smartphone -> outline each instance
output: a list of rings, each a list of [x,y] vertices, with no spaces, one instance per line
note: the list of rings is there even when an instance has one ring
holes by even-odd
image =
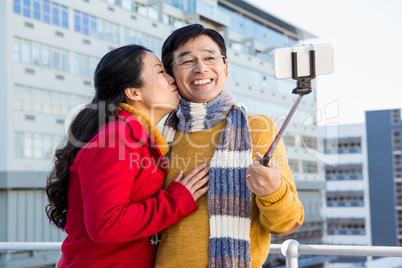
[[[275,76],[277,79],[281,79],[292,78],[292,52],[297,52],[297,69],[299,77],[308,76],[310,75],[310,60],[309,53],[311,50],[315,50],[315,63],[316,75],[332,74],[334,71],[333,46],[330,44],[311,44],[307,45],[299,45],[291,47],[283,48],[279,48],[274,50],[274,64]]]

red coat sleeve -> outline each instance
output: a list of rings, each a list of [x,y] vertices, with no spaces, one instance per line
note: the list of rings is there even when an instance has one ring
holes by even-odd
[[[94,242],[103,243],[125,242],[147,237],[164,229],[185,217],[197,209],[196,204],[190,192],[182,184],[175,182],[170,185],[168,189],[162,190],[156,196],[141,199],[145,192],[136,191],[148,180],[155,179],[151,176],[161,176],[160,185],[155,185],[155,192],[162,187],[164,172],[156,173],[157,167],[153,165],[142,168],[138,165],[133,164],[133,159],[146,159],[149,155],[149,150],[154,150],[139,141],[134,139],[127,130],[127,126],[121,127],[123,123],[119,123],[120,127],[107,131],[98,134],[97,138],[92,140],[79,156],[77,172],[80,180],[84,211],[85,226],[88,234]],[[141,188],[147,192],[151,190]],[[138,201],[132,202],[133,198]]]

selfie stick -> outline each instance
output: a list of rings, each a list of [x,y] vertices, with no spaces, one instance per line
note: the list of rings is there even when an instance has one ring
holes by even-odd
[[[315,66],[315,50],[309,51],[310,65],[310,75],[301,77],[298,76],[297,65],[297,52],[292,52],[292,78],[297,81],[297,88],[293,89],[292,94],[297,94],[299,95],[279,131],[271,145],[260,162],[263,166],[267,166],[284,131],[297,108],[303,96],[308,94],[312,91],[311,86],[311,80],[316,77]]]

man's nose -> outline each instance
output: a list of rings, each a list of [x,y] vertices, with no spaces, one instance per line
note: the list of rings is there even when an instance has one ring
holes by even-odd
[[[196,72],[202,72],[206,71],[208,67],[207,66],[204,62],[202,58],[197,56],[195,65],[193,69]]]

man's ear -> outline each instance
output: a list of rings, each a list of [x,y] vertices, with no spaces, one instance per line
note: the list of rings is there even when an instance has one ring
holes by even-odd
[[[228,61],[229,60],[225,59],[225,75],[226,79],[228,75]]]
[[[135,101],[142,100],[141,95],[141,91],[139,89],[135,88],[128,88],[124,90],[126,98],[126,99],[128,102],[131,101]]]

